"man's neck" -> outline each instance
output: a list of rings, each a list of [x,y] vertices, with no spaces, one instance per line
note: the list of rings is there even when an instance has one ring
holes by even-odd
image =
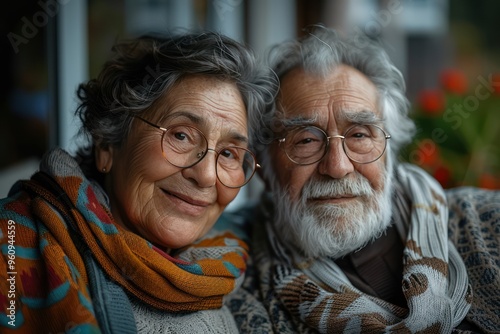
[[[406,300],[403,295],[401,286],[403,266],[402,262],[404,246],[398,234],[395,226],[391,225],[383,235],[358,251],[353,252],[340,259],[335,261],[345,273],[353,285],[365,293],[375,296],[399,306],[406,307]]]

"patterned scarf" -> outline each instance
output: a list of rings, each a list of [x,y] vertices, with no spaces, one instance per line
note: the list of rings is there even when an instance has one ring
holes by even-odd
[[[223,298],[240,285],[246,268],[247,246],[232,233],[221,231],[212,231],[210,235],[172,256],[164,252],[141,237],[125,230],[114,223],[106,198],[100,187],[85,178],[75,160],[62,150],[55,150],[48,155],[41,164],[41,170],[51,177],[62,191],[55,194],[42,183],[33,181],[15,184],[9,197],[0,201],[0,238],[2,253],[0,264],[0,327],[12,328],[14,323],[19,332],[34,333],[42,328],[48,332],[62,332],[79,329],[83,332],[98,332],[98,324],[95,315],[96,307],[89,292],[88,271],[83,254],[91,254],[106,274],[132,296],[155,308],[171,312],[190,311],[218,308],[222,306]],[[15,322],[8,324],[9,312],[15,315]],[[8,311],[11,305],[15,312]]]
[[[407,236],[404,253],[403,290],[408,305],[408,309],[391,304],[376,297],[365,294],[354,287],[333,260],[327,258],[305,259],[292,247],[286,247],[279,238],[279,232],[275,231],[271,222],[272,212],[267,213],[266,232],[252,236],[260,246],[256,246],[254,259],[259,269],[260,292],[269,311],[275,332],[286,333],[330,332],[359,333],[403,332],[412,333],[420,332],[449,333],[463,320],[469,310],[472,297],[465,266],[454,246],[449,242],[447,233],[448,211],[445,194],[440,186],[424,172],[414,166],[402,165],[397,169],[397,179],[402,191],[409,197],[412,207],[402,198],[396,199],[395,210],[405,223],[404,232]],[[270,249],[259,240],[267,237],[270,241]],[[402,219],[405,215],[411,219]]]

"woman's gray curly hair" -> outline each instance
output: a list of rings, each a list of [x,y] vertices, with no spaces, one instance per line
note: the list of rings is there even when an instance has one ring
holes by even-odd
[[[277,91],[277,79],[272,73],[258,63],[250,49],[227,37],[214,32],[191,33],[163,36],[145,36],[118,44],[113,47],[114,57],[106,63],[97,78],[79,86],[78,97],[81,101],[76,111],[82,122],[81,133],[88,138],[88,145],[79,149],[77,153],[78,160],[85,174],[90,177],[100,181],[101,177],[96,169],[94,153],[95,147],[119,146],[127,137],[132,119],[131,114],[140,114],[152,106],[155,101],[183,78],[190,75],[204,75],[230,81],[235,83],[242,97],[247,111],[250,141],[259,115],[271,107]]]
[[[314,26],[310,32],[301,39],[289,41],[277,45],[270,50],[269,57],[270,65],[280,80],[292,69],[300,67],[308,72],[320,75],[325,75],[338,65],[343,64],[353,67],[368,77],[374,84],[378,90],[381,110],[384,122],[384,128],[391,136],[388,146],[391,160],[395,160],[400,149],[407,143],[411,141],[415,130],[414,122],[408,117],[409,103],[405,95],[405,82],[401,73],[392,63],[387,54],[379,44],[363,35],[348,35],[342,36],[334,30],[320,26]],[[269,170],[270,164],[268,148],[273,139],[282,129],[280,122],[277,108],[267,110],[260,115],[260,131],[255,138],[254,146],[258,151],[260,161],[264,169],[265,178],[273,177],[273,173]]]

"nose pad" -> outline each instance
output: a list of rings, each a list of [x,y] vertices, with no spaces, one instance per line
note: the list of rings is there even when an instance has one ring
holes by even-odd
[[[319,163],[318,168],[319,174],[327,175],[333,178],[339,179],[344,177],[350,173],[354,172],[354,166],[344,150],[342,139],[341,137],[333,136],[329,138],[329,146],[327,147],[327,151],[323,159]]]

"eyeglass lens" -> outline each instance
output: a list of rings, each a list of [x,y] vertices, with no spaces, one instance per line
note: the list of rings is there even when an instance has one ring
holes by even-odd
[[[373,125],[357,125],[352,127],[344,134],[343,145],[346,154],[351,160],[362,163],[368,163],[376,160],[385,152],[386,136],[382,129]],[[326,153],[329,140],[335,139],[335,137],[328,138],[325,132],[316,127],[308,126],[291,133],[286,137],[284,149],[289,158],[294,162],[300,164],[312,164],[322,159]]]
[[[352,160],[363,163],[367,162],[371,162],[378,159],[382,155],[385,150],[386,140],[385,134],[382,129],[376,126],[368,125],[359,125],[351,128],[345,133],[344,146],[348,155]]]
[[[162,143],[162,151],[165,159],[173,165],[182,168],[190,167],[196,164],[204,158],[208,150],[208,144],[204,135],[196,128],[186,125],[176,125],[166,129],[163,134]],[[227,147],[217,152],[216,165],[216,171],[219,179],[226,187],[239,187],[247,183],[253,175],[255,170],[256,164],[254,157],[248,150],[240,147]]]

